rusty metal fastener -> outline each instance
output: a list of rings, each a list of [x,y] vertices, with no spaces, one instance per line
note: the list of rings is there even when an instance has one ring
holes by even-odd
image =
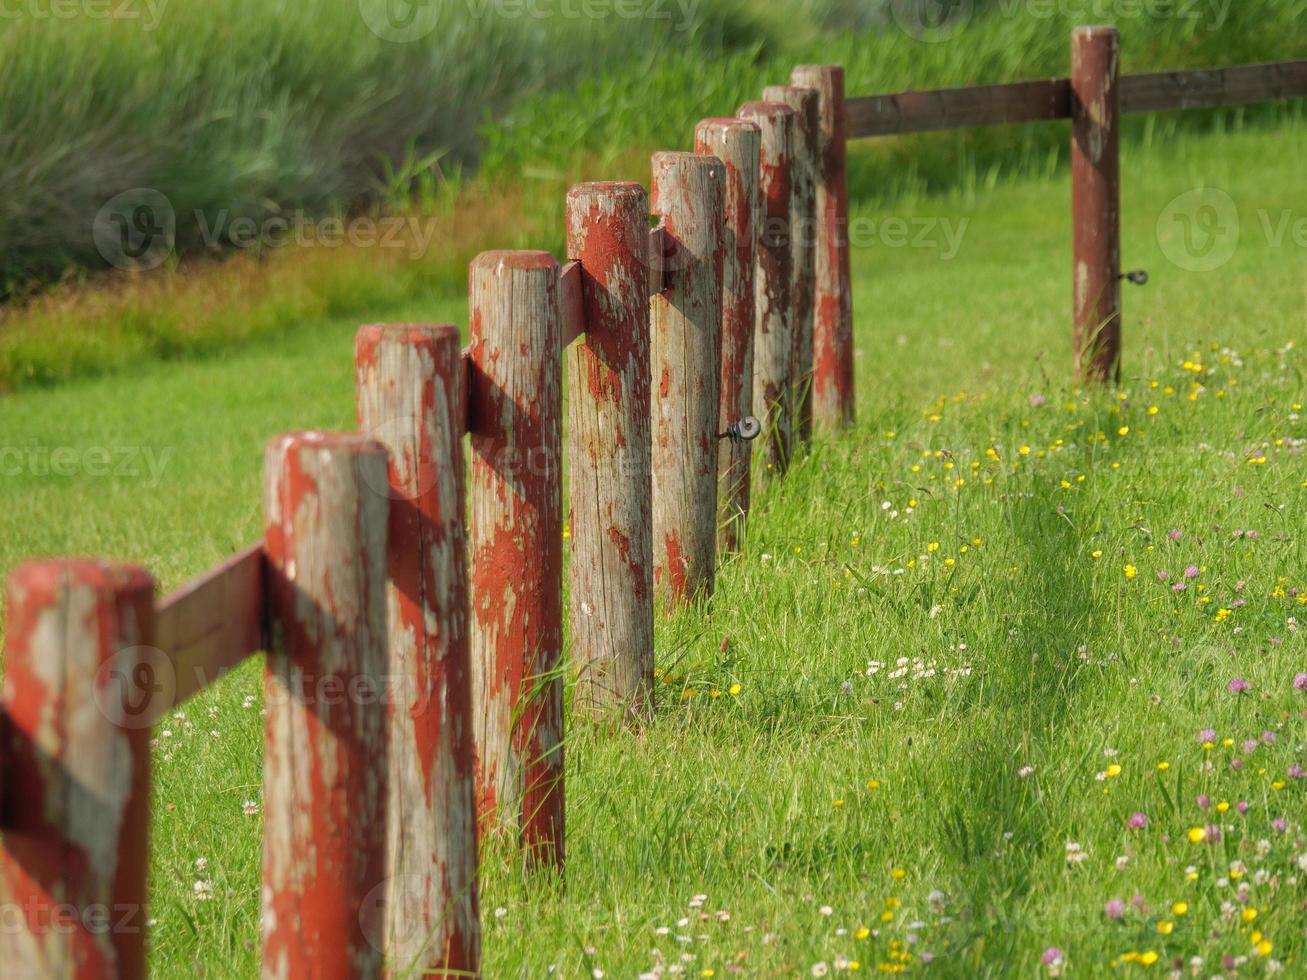
[[[728,438],[735,443],[754,440],[762,431],[762,424],[755,416],[747,416],[728,425],[726,431],[719,434],[718,439]]]
[[[1141,286],[1147,284],[1149,280],[1149,274],[1144,269],[1135,269],[1122,274],[1120,278],[1124,279],[1135,285]]]

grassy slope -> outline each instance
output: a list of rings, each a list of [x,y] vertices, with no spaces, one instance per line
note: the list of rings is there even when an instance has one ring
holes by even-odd
[[[759,497],[749,552],[726,566],[712,607],[659,621],[660,717],[646,733],[618,738],[577,728],[569,742],[570,864],[567,895],[523,878],[499,852],[484,861],[488,976],[580,976],[594,966],[621,977],[690,955],[686,971],[788,977],[846,955],[868,970],[906,948],[935,955],[929,972],[958,977],[1030,975],[1047,945],[1061,946],[1078,975],[1105,975],[1110,959],[1131,950],[1169,957],[1249,955],[1256,927],[1294,971],[1304,964],[1302,782],[1274,785],[1303,753],[1305,696],[1289,690],[1294,672],[1307,669],[1304,632],[1289,633],[1286,618],[1307,611],[1280,588],[1307,589],[1306,467],[1275,439],[1303,439],[1303,313],[1304,249],[1266,244],[1255,212],[1296,207],[1307,134],[1297,130],[1189,141],[1177,150],[1131,151],[1126,161],[1126,263],[1152,271],[1153,284],[1128,293],[1127,400],[1066,390],[1070,203],[1064,177],[862,215],[970,219],[955,260],[928,249],[865,247],[855,253],[860,424]],[[19,444],[171,448],[163,480],[7,477],[0,484],[0,571],[29,553],[92,552],[145,560],[170,587],[258,535],[260,445],[279,429],[351,423],[350,321],[327,321],[228,356],[22,395],[0,403],[0,428]],[[192,976],[199,961],[251,976],[257,953],[258,819],[242,815],[242,800],[258,800],[260,736],[254,664],[188,708],[160,742],[152,897],[156,977]],[[1177,193],[1204,182],[1230,191],[1244,219],[1244,244],[1226,267],[1204,276],[1180,271],[1161,255],[1154,228],[1161,208]],[[1207,725],[1235,741],[1277,731],[1237,773],[1226,764],[1237,748],[1202,749],[1194,734]],[[461,319],[461,299],[433,297],[385,318]],[[1220,904],[1249,884],[1256,926],[1224,920]],[[1251,804],[1246,817],[1199,811],[1196,793]],[[1100,911],[1107,898],[1140,896],[1146,907],[1113,924]],[[1218,820],[1230,827],[1216,848],[1187,842],[1187,829]],[[1193,563],[1203,571],[1180,596],[1156,579]],[[899,656],[934,664],[935,676],[888,678]],[[1212,370],[1195,400],[1186,358]],[[1236,699],[1224,689],[1234,675],[1247,676],[1254,692]],[[212,880],[216,900],[195,901],[192,884]],[[1247,861],[1248,874],[1220,885],[1234,859]],[[1148,813],[1147,831],[1124,829],[1132,811]],[[1089,853],[1083,864],[1067,864],[1068,839]],[[1274,816],[1290,817],[1290,833],[1269,829]],[[944,892],[943,913],[929,908],[930,891]],[[1183,919],[1166,912],[1179,899],[1190,903]],[[1269,443],[1264,466],[1244,460]],[[868,678],[869,659],[890,665]],[[1121,776],[1095,779],[1113,762]]]
[[[558,213],[569,181],[621,177],[646,180],[650,151],[687,145],[696,117],[726,114],[804,61],[844,63],[849,95],[1066,74],[1072,12],[1000,0],[945,43],[923,43],[854,0],[704,0],[687,31],[661,20],[636,25],[620,19],[465,17],[460,3],[440,7],[449,23],[416,45],[386,44],[365,29],[352,4],[216,0],[208,4],[171,7],[155,33],[128,23],[112,25],[116,44],[103,44],[104,22],[0,26],[0,135],[0,177],[14,190],[0,206],[0,288],[22,289],[28,274],[59,273],[66,263],[96,263],[88,231],[99,205],[117,192],[142,185],[162,191],[177,213],[179,242],[194,244],[197,210],[214,226],[221,212],[265,219],[304,208],[311,216],[377,199],[434,213],[434,241],[418,261],[396,266],[394,249],[318,249],[315,257],[246,254],[219,266],[191,262],[138,277],[117,277],[114,290],[63,289],[28,306],[0,309],[0,393],[238,345],[331,314],[365,315],[377,305],[419,297],[429,280],[459,284],[469,255],[481,247],[512,245],[512,229],[557,244]],[[873,141],[858,147],[853,197],[884,205],[911,193],[944,193],[1005,175],[1048,173],[1064,161],[1067,142],[1060,127],[1038,124]],[[1307,0],[1241,0],[1215,21],[1206,5],[1186,5],[1182,17],[1158,5],[1120,5],[1125,72],[1304,57]],[[1231,118],[1302,119],[1300,104],[1126,121],[1131,141],[1151,125],[1163,133],[1192,132]],[[480,180],[443,182],[471,157],[479,157]],[[439,149],[452,153],[438,168],[418,164]],[[507,185],[518,195],[510,199],[486,206]]]

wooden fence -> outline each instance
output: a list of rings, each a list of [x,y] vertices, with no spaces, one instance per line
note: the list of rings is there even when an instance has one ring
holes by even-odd
[[[89,560],[33,560],[11,575],[0,757],[0,953],[8,976],[96,980],[145,976],[151,725],[250,656],[266,650],[262,973],[273,979],[479,974],[478,841],[508,837],[536,867],[564,866],[563,681],[575,677],[574,713],[639,723],[652,710],[654,608],[711,594],[718,552],[740,548],[746,535],[752,471],[779,477],[815,431],[838,431],[854,421],[845,140],[955,126],[1073,117],[1077,214],[1077,321],[1102,336],[1117,259],[1117,113],[1307,94],[1307,63],[1116,78],[1116,32],[1097,28],[1076,31],[1071,80],[844,100],[841,68],[807,65],[731,118],[703,120],[695,131],[695,153],[657,153],[650,185],[592,182],[567,196],[567,265],[544,252],[485,252],[469,269],[469,348],[454,325],[367,325],[356,336],[358,434],[301,432],[275,438],[265,451],[265,540],[160,601],[146,569]],[[563,357],[566,361],[571,542],[570,665],[563,662]],[[752,466],[749,440],[764,433],[763,466]],[[1109,344],[1093,371],[1106,374],[1117,356]]]

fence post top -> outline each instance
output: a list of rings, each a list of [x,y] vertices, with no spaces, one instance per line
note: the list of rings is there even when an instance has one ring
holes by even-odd
[[[791,117],[796,115],[795,110],[784,102],[756,100],[742,104],[737,113],[743,118],[755,117],[773,121],[779,118]]]
[[[273,438],[268,444],[269,449],[283,455],[297,449],[317,449],[331,453],[340,453],[362,457],[377,454],[386,455],[387,451],[383,444],[376,440],[357,433],[316,430],[304,430],[286,433]]]
[[[1103,37],[1119,37],[1119,30],[1113,25],[1081,25],[1074,28],[1072,32],[1073,38],[1077,40],[1088,40]]]
[[[757,124],[751,120],[735,117],[711,117],[700,120],[696,126],[696,130],[711,130],[715,129],[730,130],[759,131]]]
[[[636,196],[646,193],[644,186],[638,182],[620,181],[596,181],[580,183],[572,186],[567,193],[568,202],[581,198],[612,195],[621,197]]]
[[[404,323],[406,324],[370,324],[361,326],[356,333],[356,351],[361,355],[372,350],[381,343],[399,343],[421,346],[433,345],[452,337],[457,341],[461,336],[459,328],[452,324]]]
[[[792,82],[802,86],[807,78],[837,77],[842,79],[844,72],[843,65],[828,65],[809,64],[795,66],[792,70],[791,76]]]
[[[809,85],[792,82],[791,83],[766,86],[763,91],[763,101],[772,102],[783,101],[783,96],[792,95],[798,100],[817,99],[821,96],[819,90]],[[774,94],[778,98],[772,98]]]
[[[144,567],[138,564],[87,558],[41,558],[23,561],[11,572],[8,580],[11,592],[52,592],[64,581],[105,594],[114,594],[144,590],[154,591],[154,579]]]
[[[539,250],[491,250],[480,253],[471,261],[471,269],[484,269],[495,267],[499,270],[528,270],[557,269],[558,263],[556,259],[550,252]]]

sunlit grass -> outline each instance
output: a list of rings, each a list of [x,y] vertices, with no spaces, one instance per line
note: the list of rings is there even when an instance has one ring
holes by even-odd
[[[1126,293],[1126,372],[1119,391],[1080,390],[1069,383],[1070,238],[1068,189],[1063,175],[855,212],[878,223],[854,254],[859,421],[855,431],[820,442],[785,478],[758,492],[748,548],[725,563],[711,604],[658,621],[658,716],[645,731],[622,735],[575,725],[568,735],[569,859],[566,889],[522,872],[511,854],[488,852],[482,871],[487,977],[641,975],[788,977],[898,969],[958,978],[1160,972],[1204,958],[1198,975],[1300,975],[1307,954],[1300,913],[1307,896],[1303,819],[1307,693],[1293,688],[1307,664],[1307,490],[1304,338],[1307,253],[1291,239],[1268,241],[1258,212],[1301,220],[1302,127],[1130,149],[1125,164],[1125,265],[1148,268],[1153,282]],[[15,396],[0,403],[4,443],[31,449],[145,446],[166,463],[158,479],[22,473],[0,479],[0,568],[31,554],[92,553],[142,560],[170,587],[259,536],[261,443],[283,429],[352,426],[351,317],[321,320],[238,351]],[[155,977],[193,977],[198,963],[232,976],[253,976],[258,953],[259,853],[260,749],[258,664],[251,664],[157,731],[151,938]],[[1226,189],[1241,215],[1242,243],[1221,269],[1200,275],[1174,265],[1158,238],[1158,219],[1169,200],[1201,183]],[[451,291],[365,317],[463,321],[463,297]],[[885,219],[966,226],[952,258],[942,237],[899,248]]]

